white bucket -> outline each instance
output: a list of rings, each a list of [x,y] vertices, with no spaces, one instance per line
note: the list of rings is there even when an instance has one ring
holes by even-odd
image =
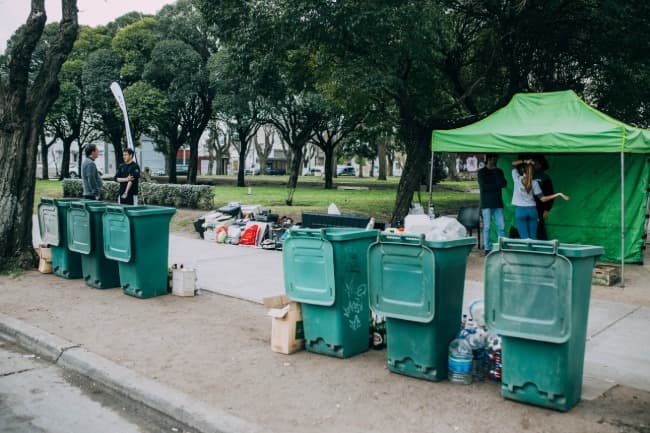
[[[196,280],[196,272],[193,270],[177,269],[173,271],[172,286],[172,294],[178,296],[194,296],[195,292]]]

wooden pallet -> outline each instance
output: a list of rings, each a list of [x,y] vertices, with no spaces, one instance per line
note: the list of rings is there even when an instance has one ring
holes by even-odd
[[[605,264],[599,263],[594,267],[592,275],[592,284],[596,285],[609,286],[615,285],[621,281],[621,273],[619,265]]]

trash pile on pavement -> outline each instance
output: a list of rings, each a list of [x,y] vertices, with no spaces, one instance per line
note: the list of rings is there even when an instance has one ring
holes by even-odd
[[[281,250],[284,239],[288,236],[288,231],[294,224],[290,218],[284,217],[280,218],[278,214],[273,214],[269,209],[264,209],[259,205],[243,205],[236,202],[232,202],[195,220],[194,225],[195,229],[205,241],[233,245],[256,246],[269,250]]]
[[[484,312],[484,305],[482,300],[476,300],[470,304],[469,310],[470,316],[463,315],[459,332],[449,345],[448,372],[448,378],[452,383],[467,384],[474,382],[481,382],[488,378],[497,382],[501,382],[501,337],[496,333],[489,331],[485,323]]]

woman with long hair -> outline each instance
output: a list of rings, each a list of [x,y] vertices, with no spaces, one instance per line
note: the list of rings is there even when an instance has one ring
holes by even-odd
[[[513,162],[512,176],[514,185],[512,200],[512,204],[515,212],[515,224],[521,239],[537,239],[537,234],[538,216],[535,199],[536,196],[543,203],[559,197],[569,201],[570,197],[560,192],[550,195],[544,196],[538,180],[534,179],[535,170],[534,165],[534,160],[530,159],[518,159]]]

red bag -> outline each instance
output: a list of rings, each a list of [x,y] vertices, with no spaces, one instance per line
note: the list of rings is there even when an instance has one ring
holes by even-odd
[[[256,240],[258,235],[259,227],[257,224],[252,224],[244,230],[241,236],[239,241],[239,245],[252,246],[256,246]]]

